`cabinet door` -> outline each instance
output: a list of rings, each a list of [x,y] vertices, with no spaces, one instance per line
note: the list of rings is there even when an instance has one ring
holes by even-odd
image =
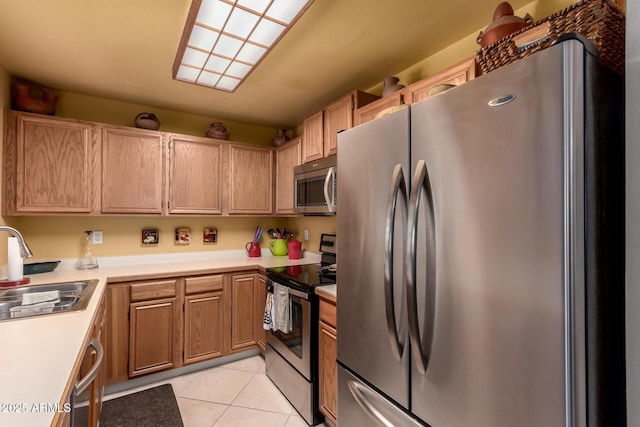
[[[354,114],[355,125],[359,125],[375,119],[379,113],[389,108],[398,106],[403,104],[404,90],[396,92],[357,109]]]
[[[353,95],[351,93],[326,106],[324,113],[324,157],[337,153],[337,133],[342,130],[346,130],[353,127],[353,112],[354,104]]]
[[[472,57],[450,67],[432,76],[419,81],[411,85],[406,88],[407,95],[405,103],[410,104],[420,101],[429,97],[429,91],[434,87],[443,84],[460,85],[476,77],[476,66],[475,57]]]
[[[163,203],[163,146],[161,133],[136,129],[104,128],[102,135],[103,150],[102,155],[103,172],[102,189],[102,213],[132,213],[161,214]]]
[[[323,122],[324,112],[321,111],[305,119],[303,125],[302,158],[303,163],[318,159],[324,157],[324,126]]]
[[[231,281],[232,304],[231,305],[231,350],[241,350],[256,344],[256,310],[255,306],[256,296],[255,274],[233,275]]]
[[[275,188],[276,196],[276,214],[290,214],[294,213],[294,181],[293,168],[301,163],[301,138],[297,138],[278,148],[276,152],[276,184]]]
[[[209,359],[223,355],[224,339],[224,300],[222,291],[217,293],[211,293],[187,296],[185,298],[185,304],[184,311],[185,315],[184,358],[185,364]]]
[[[159,300],[130,303],[130,333],[129,376],[132,377],[175,367],[174,358],[174,342],[177,319],[177,302],[175,297]]]
[[[104,369],[106,377],[106,385],[108,385],[128,380],[129,344],[129,335],[130,327],[129,322],[130,296],[130,290],[128,285],[112,284],[106,287],[106,312],[105,363]]]
[[[65,120],[8,112],[5,139],[5,174],[7,178],[5,192],[5,213],[90,213],[96,204],[93,200],[97,194],[97,182],[98,172],[94,172],[99,166],[98,160],[99,152],[95,143],[92,139],[92,129],[90,124],[77,121]]]
[[[272,214],[273,165],[273,150],[269,148],[231,144],[229,148],[229,214]]]
[[[169,151],[169,205],[168,210],[170,214],[222,214],[221,186],[222,180],[222,143],[214,141],[173,135],[170,140]]]
[[[256,274],[256,290],[255,294],[256,298],[255,310],[256,314],[255,324],[256,332],[256,340],[259,348],[264,352],[266,348],[266,332],[263,327],[263,318],[266,301],[267,289],[265,276],[262,274]]]
[[[337,418],[337,330],[322,321],[319,324],[319,400],[320,410],[335,426]]]

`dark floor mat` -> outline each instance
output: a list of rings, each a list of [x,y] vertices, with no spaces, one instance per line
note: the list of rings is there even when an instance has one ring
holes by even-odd
[[[100,425],[102,427],[183,427],[183,423],[175,396],[171,384],[163,385],[103,402]],[[87,411],[86,407],[73,409],[83,414]],[[87,425],[86,422],[75,422],[74,427]],[[75,421],[79,418],[76,413]]]

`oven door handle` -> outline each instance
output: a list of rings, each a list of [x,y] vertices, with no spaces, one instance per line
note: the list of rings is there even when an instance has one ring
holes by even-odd
[[[291,288],[289,288],[288,291],[289,295],[290,295],[301,298],[305,300],[308,300],[308,296],[307,294],[296,290]]]
[[[273,285],[277,283],[278,284],[287,287],[289,295],[301,298],[305,300],[308,300],[309,298],[308,294],[305,293],[292,288],[288,285],[280,281],[267,277],[267,289],[271,288],[272,293],[273,291]],[[296,285],[297,285],[294,281],[290,282]]]

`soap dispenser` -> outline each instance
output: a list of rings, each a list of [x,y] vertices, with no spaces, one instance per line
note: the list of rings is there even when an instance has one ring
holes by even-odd
[[[76,264],[76,269],[83,270],[95,269],[99,267],[97,259],[93,253],[92,240],[92,231],[85,231],[86,242],[85,245],[83,256],[79,258]]]

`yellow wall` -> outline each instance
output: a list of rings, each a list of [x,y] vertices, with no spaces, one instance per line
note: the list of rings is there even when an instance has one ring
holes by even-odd
[[[146,112],[155,114],[161,123],[160,130],[204,137],[210,123],[218,121],[222,122],[230,133],[230,139],[234,141],[264,145],[271,145],[271,139],[277,134],[275,129],[223,119],[209,117],[142,105],[66,92],[55,92],[60,96],[56,109],[57,116],[124,126],[134,126],[134,119],[139,113]]]
[[[399,83],[406,85],[414,83],[424,78],[431,76],[448,67],[475,55],[480,46],[477,44],[476,39],[480,31],[484,30],[486,27],[481,28],[443,50],[423,60],[404,70],[400,70],[395,74],[399,79]],[[542,19],[572,4],[576,3],[576,0],[537,0],[513,12],[517,16],[524,17],[528,12],[533,18],[535,22]],[[379,96],[382,92],[382,82],[366,90]],[[491,17],[488,17],[487,26]]]
[[[267,247],[266,229],[285,226],[285,218],[220,217],[95,217],[91,218],[75,217],[51,217],[33,218],[23,217],[16,219],[16,226],[23,234],[34,254],[34,259],[48,259],[75,258],[81,256],[85,241],[84,230],[101,230],[103,234],[103,244],[93,246],[96,257],[168,253],[243,249],[246,243],[252,240],[257,226],[261,226],[266,231],[260,243],[263,248]],[[159,233],[159,244],[155,246],[142,246],[141,241],[141,232],[142,228],[157,228]],[[191,243],[187,245],[174,244],[175,228],[187,227],[191,229]],[[202,230],[206,226],[218,229],[218,242],[214,244],[204,244],[202,240]]]
[[[0,67],[0,106],[3,110],[9,108],[10,104],[10,77],[4,68]],[[7,261],[7,246],[6,239],[9,235],[6,233],[1,233],[5,235],[0,237],[0,260],[0,265],[6,265]],[[0,116],[0,130],[5,129],[4,128],[4,115],[3,112]],[[0,131],[0,146],[3,146],[4,136],[4,132]],[[3,158],[2,150],[0,150],[0,164],[2,164]],[[6,220],[0,216],[0,223],[7,224]],[[1,194],[3,182],[0,179],[0,194]]]
[[[84,230],[102,230],[104,234],[104,245],[94,246],[97,257],[106,256],[236,249],[241,249],[252,237],[256,226],[261,225],[265,229],[285,226],[295,232],[298,239],[303,241],[303,248],[317,252],[321,233],[336,233],[335,217],[263,218],[234,218],[225,217],[193,218],[108,217],[72,218],[22,217],[5,219],[20,230],[33,250],[35,259],[72,258],[81,256]],[[243,142],[268,145],[275,134],[274,129],[140,105],[71,93],[59,93],[60,97],[56,114],[60,116],[127,126],[131,126],[136,115],[141,112],[151,112],[157,115],[162,124],[161,130],[196,135],[203,135],[211,121],[222,121],[230,132],[232,140]],[[404,70],[397,70],[402,84],[410,84],[474,55],[478,47],[475,42],[478,32],[484,28],[480,28],[460,41]],[[521,16],[528,12],[536,21],[575,2],[568,0],[537,0],[516,11],[516,15]],[[160,232],[160,244],[156,247],[142,247],[140,243],[141,228],[156,227]],[[174,229],[179,226],[191,227],[193,244],[184,246],[173,245]],[[214,245],[203,245],[201,239],[202,227],[218,227],[219,242]],[[4,106],[8,106],[8,75],[0,68],[0,95]],[[0,243],[0,265],[6,265],[6,246],[3,239]],[[304,242],[302,233],[305,228],[309,230],[309,240]],[[381,93],[381,84],[368,90],[373,93]],[[261,247],[266,247],[266,237],[262,238]]]

